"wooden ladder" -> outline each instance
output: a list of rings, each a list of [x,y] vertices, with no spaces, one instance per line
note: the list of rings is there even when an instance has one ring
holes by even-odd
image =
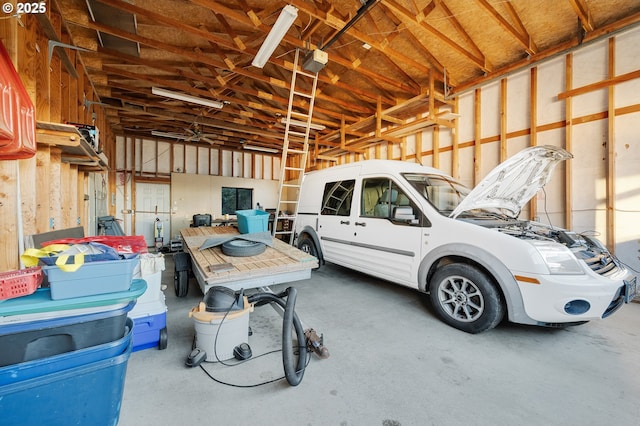
[[[301,183],[306,167],[308,155],[310,131],[318,77],[317,73],[306,72],[298,68],[300,57],[300,50],[296,49],[294,66],[291,80],[289,100],[287,114],[284,120],[285,128],[280,174],[277,206],[274,223],[272,229],[272,235],[293,244],[295,224],[297,217]],[[293,105],[298,103],[298,107],[294,110]]]

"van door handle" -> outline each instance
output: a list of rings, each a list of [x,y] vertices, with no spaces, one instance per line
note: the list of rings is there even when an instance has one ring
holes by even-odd
[[[355,222],[355,225],[358,226],[364,226],[362,227],[366,226],[366,222]]]
[[[346,220],[348,221],[340,221],[340,224],[349,225],[350,223],[350,221]]]

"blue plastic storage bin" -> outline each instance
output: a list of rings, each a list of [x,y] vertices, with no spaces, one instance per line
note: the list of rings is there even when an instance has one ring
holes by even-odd
[[[94,307],[107,306],[124,302],[128,303],[136,299],[145,292],[147,287],[146,282],[142,279],[134,279],[131,283],[130,287],[125,291],[60,300],[52,300],[50,294],[50,288],[40,288],[34,293],[30,295],[3,301],[0,305],[0,312],[1,322],[6,320],[10,321],[14,316],[20,316],[41,313],[52,314],[57,311],[62,315],[67,315],[77,309],[84,309]]]
[[[45,425],[49,426],[86,425],[117,425],[119,418],[125,380],[127,364],[131,353],[131,339],[124,352],[115,356],[74,366],[70,360],[68,368],[46,374],[39,374],[35,377],[0,386],[0,417],[2,424],[13,425]]]
[[[113,341],[70,352],[49,357],[5,366],[0,368],[0,387],[38,377],[54,373],[71,368],[115,357],[124,353],[130,345],[133,338],[133,320],[127,319],[123,337]]]
[[[135,300],[146,290],[145,280],[134,280],[129,290],[125,292],[63,300],[50,300],[49,289],[40,289],[31,295],[5,301],[0,305],[0,366],[8,365],[51,356],[105,343],[122,338],[127,316],[135,304]]]
[[[133,277],[134,270],[139,262],[139,258],[135,257],[130,259],[90,262],[84,264],[77,270],[73,272],[66,272],[55,266],[44,266],[43,270],[47,276],[51,292],[51,298],[55,300],[60,299],[73,298],[114,292],[125,291],[130,287]]]
[[[4,366],[44,358],[117,340],[123,337],[128,313],[136,303],[132,301],[128,305],[114,309],[107,309],[90,314],[74,316],[63,316],[59,318],[18,323],[12,323],[0,326],[0,345],[3,349],[0,353],[0,366]]]
[[[234,213],[236,213],[238,225],[238,229],[241,234],[255,233],[268,231],[268,222],[270,214],[267,212],[259,210],[239,210]]]

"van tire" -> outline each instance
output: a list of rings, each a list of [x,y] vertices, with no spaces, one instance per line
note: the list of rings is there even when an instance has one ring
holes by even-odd
[[[472,334],[480,333],[495,327],[501,322],[505,313],[505,307],[500,293],[495,284],[480,270],[470,265],[459,263],[444,265],[437,269],[431,280],[430,287],[430,298],[433,306],[442,321],[453,327]]]
[[[314,242],[311,237],[307,234],[303,234],[300,238],[297,245],[298,249],[304,252],[317,258],[318,260],[318,267],[313,269],[317,271],[320,267],[320,260],[318,254],[318,250]]]

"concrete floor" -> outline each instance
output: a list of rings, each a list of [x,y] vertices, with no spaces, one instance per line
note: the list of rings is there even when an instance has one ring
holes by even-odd
[[[285,380],[252,388],[226,386],[210,379],[201,368],[187,368],[184,364],[196,332],[187,312],[204,297],[192,278],[187,298],[176,298],[173,288],[173,258],[167,254],[163,280],[167,302],[168,349],[149,349],[133,353],[129,360],[119,426],[170,425],[367,425],[397,426],[420,425],[640,425],[640,330],[640,303],[630,303],[608,319],[565,329],[548,329],[505,323],[484,334],[470,335],[442,324],[435,316],[425,295],[329,264],[312,273],[312,279],[273,287],[277,292],[292,284],[298,291],[296,311],[306,327],[313,327],[323,335],[331,356],[323,360],[313,354],[300,385],[291,388]],[[234,367],[205,362],[204,367],[217,380],[246,386],[283,376],[280,352]],[[261,306],[249,315],[253,333],[249,340],[254,356],[280,347],[281,317],[271,306]]]

